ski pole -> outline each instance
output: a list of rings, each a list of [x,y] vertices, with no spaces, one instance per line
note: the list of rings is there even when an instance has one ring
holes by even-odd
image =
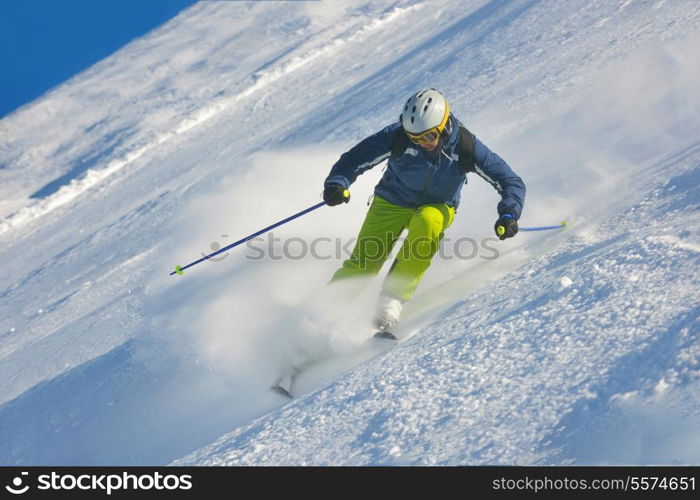
[[[567,223],[566,221],[562,221],[559,225],[544,226],[528,227],[521,227],[520,226],[519,231],[538,231],[556,229],[561,229],[566,227]]]
[[[304,210],[254,233],[231,244],[205,256],[184,266],[175,265],[175,270],[169,274],[171,276],[175,274],[183,275],[185,270],[213,257],[221,253],[248,241],[275,228],[302,216],[325,205],[325,202],[321,202]]]

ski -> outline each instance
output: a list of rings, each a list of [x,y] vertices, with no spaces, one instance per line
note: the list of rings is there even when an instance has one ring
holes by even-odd
[[[321,357],[321,358],[308,361],[300,366],[294,367],[290,370],[279,375],[273,384],[270,388],[275,393],[290,399],[295,399],[295,384],[298,377],[308,369],[312,368],[317,365],[326,361],[332,357]],[[380,341],[382,346],[389,345],[388,340],[392,346],[398,343],[399,339],[393,333],[386,330],[381,330],[374,333],[363,345],[367,346],[376,340]],[[379,352],[383,352],[385,348],[382,347],[375,355]]]
[[[274,384],[276,385],[271,386],[271,390],[272,390],[277,393],[290,399],[294,399],[294,397],[291,392],[287,389],[278,384]]]
[[[301,372],[303,368],[294,367],[290,371],[280,375],[271,387],[271,390],[290,399],[294,398],[292,393],[296,379],[296,376]]]
[[[373,336],[375,338],[380,339],[384,339],[389,340],[398,341],[398,339],[394,334],[387,330],[381,330],[376,332]]]

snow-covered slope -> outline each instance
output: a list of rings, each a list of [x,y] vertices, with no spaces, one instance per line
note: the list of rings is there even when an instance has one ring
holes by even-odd
[[[167,24],[0,122],[0,462],[4,464],[134,464],[157,463],[237,464],[700,463],[699,437],[698,254],[700,67],[696,54],[700,8],[695,1],[385,1],[365,3],[198,3]],[[342,257],[252,260],[243,248],[176,278],[167,276],[172,267],[315,203],[325,174],[338,155],[355,141],[395,119],[404,97],[424,85],[445,91],[457,116],[522,175],[529,187],[523,225],[571,222],[567,232],[522,234],[497,246],[499,259],[482,252],[467,260],[446,256],[434,264],[416,296],[404,343],[367,361],[346,354],[299,381],[305,396],[288,404],[266,389],[278,370],[304,351],[354,351],[370,332],[366,324],[371,292],[352,305],[335,305],[321,288]],[[378,167],[358,180],[351,205],[320,210],[274,232],[283,241],[309,242],[320,237],[353,238],[365,212],[364,200],[381,174]],[[491,236],[497,198],[486,184],[472,178],[449,238]]]

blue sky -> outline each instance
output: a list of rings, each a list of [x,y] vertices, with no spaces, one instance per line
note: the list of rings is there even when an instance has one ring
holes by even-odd
[[[109,55],[133,39],[142,35],[166,21],[196,0],[7,0],[0,6],[0,118],[18,107],[35,99],[50,89]]]

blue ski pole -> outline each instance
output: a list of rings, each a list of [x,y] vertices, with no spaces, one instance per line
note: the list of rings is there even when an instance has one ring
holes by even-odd
[[[544,226],[530,227],[521,227],[520,226],[519,231],[539,231],[557,229],[561,229],[566,227],[567,223],[566,221],[562,221],[559,225]]]
[[[231,244],[205,256],[184,266],[176,266],[174,271],[170,273],[170,277],[175,274],[183,275],[185,270],[213,257],[221,253],[248,241],[275,228],[302,216],[325,205],[325,202],[321,202],[304,210],[278,222],[256,232]]]

